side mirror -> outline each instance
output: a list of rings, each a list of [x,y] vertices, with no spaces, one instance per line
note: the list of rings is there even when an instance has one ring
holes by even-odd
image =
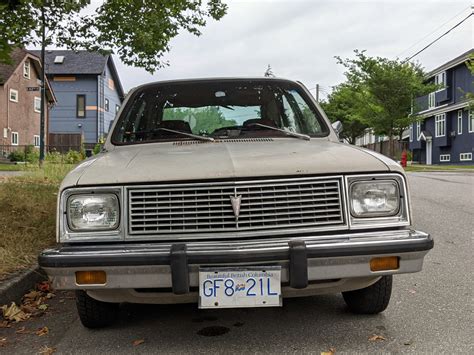
[[[341,122],[339,121],[335,121],[337,122],[332,123],[332,126],[338,136],[339,136],[343,129],[343,126]]]

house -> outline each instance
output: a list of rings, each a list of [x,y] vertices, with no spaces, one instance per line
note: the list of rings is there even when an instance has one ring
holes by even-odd
[[[49,130],[50,136],[69,136],[74,135],[82,137],[82,141],[87,149],[92,149],[93,146],[107,135],[109,128],[119,109],[124,97],[123,89],[111,55],[103,55],[96,52],[61,50],[48,50],[45,54],[46,72],[57,98],[57,103],[50,113],[50,123]],[[36,54],[40,51],[32,51]]]
[[[437,91],[415,99],[414,112],[420,117],[419,121],[410,126],[409,149],[413,151],[413,161],[425,164],[473,164],[474,144],[474,112],[469,109],[469,101],[465,94],[474,92],[474,77],[466,65],[467,60],[474,54],[474,50],[472,49],[431,71],[428,80],[432,82],[443,86]]]
[[[0,157],[6,157],[13,150],[17,149],[22,146],[32,145],[36,147],[40,146],[40,110],[41,106],[40,81],[41,63],[39,58],[23,49],[18,48],[13,50],[11,57],[13,63],[9,64],[0,64]],[[49,108],[55,103],[55,97],[47,79],[46,82],[46,88],[47,108]],[[48,109],[45,109],[45,132],[47,132],[48,124]]]

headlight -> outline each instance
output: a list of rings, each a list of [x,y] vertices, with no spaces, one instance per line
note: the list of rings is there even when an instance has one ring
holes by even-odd
[[[67,201],[67,215],[69,228],[73,231],[111,230],[118,229],[120,217],[118,197],[114,194],[84,194],[82,195],[71,195]]]
[[[351,214],[355,217],[393,216],[398,213],[400,206],[400,194],[398,184],[394,181],[359,181],[351,184],[350,188],[351,210]]]

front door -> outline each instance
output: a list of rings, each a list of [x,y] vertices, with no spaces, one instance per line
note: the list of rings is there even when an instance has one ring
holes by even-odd
[[[426,164],[428,165],[432,165],[432,141],[431,139],[427,139],[426,144]]]

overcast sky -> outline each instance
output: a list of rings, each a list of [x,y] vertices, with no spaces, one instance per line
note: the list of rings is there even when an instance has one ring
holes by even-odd
[[[335,85],[344,80],[342,67],[336,63],[334,56],[351,57],[354,49],[365,49],[369,55],[393,58],[410,56],[471,13],[471,0],[446,0],[442,1],[422,0],[362,0],[305,0],[269,1],[261,0],[248,1],[236,0],[224,0],[229,6],[227,15],[220,21],[209,21],[200,38],[183,32],[171,42],[171,51],[166,57],[170,65],[152,75],[140,69],[125,66],[116,60],[122,82],[126,90],[144,82],[178,78],[228,76],[262,76],[269,63],[277,76],[301,81],[309,88],[314,88],[317,82],[322,87],[322,97]],[[474,47],[473,30],[473,15],[471,18],[417,57],[426,69],[430,70]]]

